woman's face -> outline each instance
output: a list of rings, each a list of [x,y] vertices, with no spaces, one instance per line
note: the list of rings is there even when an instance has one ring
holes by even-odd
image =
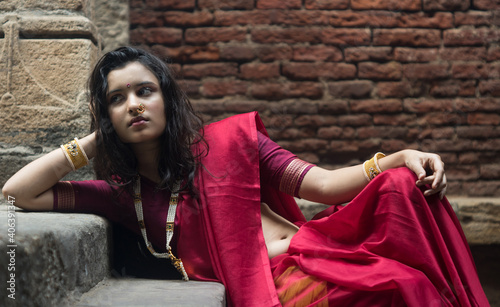
[[[125,143],[135,144],[156,141],[165,132],[166,122],[163,97],[158,79],[152,72],[139,62],[131,62],[121,68],[113,70],[108,74],[108,90],[107,94],[108,110],[112,124],[121,141]],[[145,109],[143,113],[137,112],[141,103]]]

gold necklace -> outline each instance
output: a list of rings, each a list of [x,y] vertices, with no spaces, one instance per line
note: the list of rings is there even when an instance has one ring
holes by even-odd
[[[189,279],[184,267],[181,259],[174,256],[170,246],[170,242],[173,236],[176,211],[178,202],[178,192],[180,184],[176,182],[173,187],[169,203],[169,207],[167,215],[166,226],[166,253],[157,253],[154,249],[151,243],[147,238],[147,236],[142,207],[142,200],[141,193],[140,176],[137,176],[134,187],[134,204],[140,229],[147,247],[154,256],[158,258],[166,258],[170,259],[175,268],[182,274],[183,280],[188,281]]]

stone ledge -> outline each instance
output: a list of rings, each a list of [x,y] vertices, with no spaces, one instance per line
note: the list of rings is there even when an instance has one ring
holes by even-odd
[[[181,281],[171,281],[131,278],[121,278],[119,279],[108,279],[103,281],[90,291],[84,294],[78,302],[73,305],[75,307],[83,307],[118,306],[122,307],[149,306],[179,306],[196,307],[200,306],[215,307],[221,307],[226,306],[225,293],[225,289],[223,285],[215,282]]]
[[[457,197],[450,196],[448,199],[460,221],[468,242],[471,245],[500,244],[500,198],[479,198]],[[297,199],[297,203],[308,220],[309,220],[317,213],[327,208],[327,205],[306,201],[301,199]]]
[[[42,37],[61,38],[87,38],[91,40],[96,44],[100,43],[102,40],[97,28],[91,20],[84,16],[74,15],[50,15],[34,16],[31,14],[25,14],[7,13],[5,14],[0,14],[0,24],[5,24],[8,22],[13,22],[17,24],[18,30],[22,33],[25,38]],[[5,34],[3,27],[0,27],[0,34]]]
[[[459,219],[469,244],[473,245],[490,244],[500,244],[500,198],[477,198],[455,197],[449,199],[450,202]]]
[[[95,10],[93,7],[94,0],[42,0],[44,1],[36,0],[2,0],[0,3],[0,11],[6,11],[29,14],[55,13],[72,14],[83,14],[87,16],[92,16]]]
[[[110,275],[110,263],[109,259],[111,236],[110,225],[106,219],[92,215],[43,212],[8,211],[8,207],[2,204],[0,211],[0,283],[6,285],[11,272],[15,274],[15,300],[8,297],[9,292],[5,286],[0,287],[0,306],[60,306],[73,301]],[[9,230],[7,219],[9,213],[15,213],[14,241],[10,243]],[[7,264],[13,262],[14,271],[8,271]],[[8,250],[13,253],[7,254]]]

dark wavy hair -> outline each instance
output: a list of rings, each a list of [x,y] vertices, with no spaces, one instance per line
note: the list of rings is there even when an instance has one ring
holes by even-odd
[[[96,131],[96,154],[93,160],[94,171],[97,179],[104,180],[113,185],[125,186],[131,192],[131,183],[138,174],[137,165],[137,160],[131,148],[120,140],[112,125],[108,111],[108,103],[106,98],[108,89],[108,74],[112,71],[123,67],[132,62],[141,63],[155,75],[159,82],[163,98],[166,121],[166,128],[161,137],[161,150],[158,160],[158,171],[161,178],[158,188],[163,189],[171,189],[175,181],[184,180],[185,184],[179,189],[189,191],[192,195],[197,194],[193,182],[196,169],[199,163],[199,158],[208,152],[208,147],[203,137],[203,121],[195,112],[187,96],[180,88],[173,76],[171,69],[159,58],[141,49],[130,47],[121,47],[104,55],[96,65],[88,81],[90,100],[89,107],[91,111],[91,132]],[[193,154],[193,146],[200,143],[205,146]]]

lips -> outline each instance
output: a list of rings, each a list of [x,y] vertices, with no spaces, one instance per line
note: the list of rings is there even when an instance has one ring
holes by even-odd
[[[138,116],[133,118],[132,118],[130,122],[129,121],[129,126],[134,126],[142,124],[146,122],[147,121],[144,117],[140,116]]]

